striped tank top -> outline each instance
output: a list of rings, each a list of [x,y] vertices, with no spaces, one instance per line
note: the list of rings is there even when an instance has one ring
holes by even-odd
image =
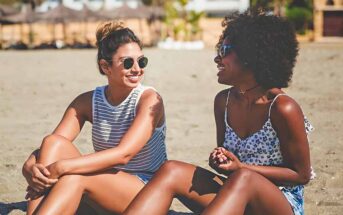
[[[92,129],[92,139],[94,150],[99,151],[115,147],[119,144],[120,140],[130,127],[136,115],[136,107],[143,92],[147,89],[153,89],[153,88],[144,86],[140,84],[140,85],[133,89],[125,100],[120,104],[116,106],[110,105],[105,96],[105,92],[106,86],[98,87],[94,90],[92,105],[93,124]],[[166,133],[166,122],[158,128],[155,129],[150,139],[138,153],[125,165],[118,165],[114,168],[135,174],[140,173],[148,176],[152,176],[164,162],[167,158],[166,153],[165,141]]]

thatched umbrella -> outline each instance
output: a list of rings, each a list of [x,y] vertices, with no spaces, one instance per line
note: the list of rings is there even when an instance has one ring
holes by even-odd
[[[164,16],[165,16],[165,12],[163,8],[162,7],[154,6],[150,6],[149,8],[150,12],[150,16],[147,21],[149,28],[149,32],[151,40],[151,44],[149,45],[156,45],[159,40],[160,40],[161,35],[162,21],[161,21]]]
[[[54,23],[65,23],[70,21],[74,21],[79,19],[79,11],[66,7],[62,4],[59,4],[58,6],[42,14],[40,18],[43,21]]]
[[[79,13],[79,21],[83,22],[85,24],[84,27],[84,36],[87,41],[88,23],[90,21],[96,21],[109,19],[108,16],[105,15],[100,12],[97,12],[90,9],[89,8],[86,4],[83,4],[83,8],[82,9]]]
[[[140,32],[141,34],[143,31],[142,21],[145,20],[149,19],[152,15],[152,11],[151,8],[143,5],[138,6],[137,8],[133,8],[129,7],[125,2],[121,7],[116,8],[112,10],[102,12],[105,14],[110,18],[113,19],[138,19]]]
[[[32,40],[31,34],[32,36],[32,26],[31,24],[39,19],[39,15],[33,11],[31,6],[29,5],[25,5],[27,6],[24,6],[21,12],[3,17],[2,20],[3,20],[5,24],[20,24],[20,30],[21,38],[23,38],[23,24],[29,24],[29,34],[30,36],[29,41],[30,43],[34,42]]]
[[[100,12],[94,11],[90,9],[89,8],[86,4],[84,4],[82,9],[79,14],[79,16],[80,20],[85,21],[97,21],[101,20],[108,19],[108,16],[105,15]]]
[[[165,12],[163,8],[158,6],[150,6],[149,9],[151,13],[152,16],[156,18],[161,18],[165,16]]]
[[[15,24],[20,23],[32,23],[38,20],[39,16],[38,14],[33,11],[32,12],[32,8],[28,6],[29,7],[25,7],[22,12],[21,12],[14,14],[3,17],[3,20],[7,21],[7,22]]]
[[[115,19],[128,19],[132,18],[143,19],[149,18],[149,17],[151,13],[149,9],[145,6],[141,6],[136,8],[132,8],[127,5],[128,4],[123,4],[122,6],[111,10],[105,11],[104,10],[104,14],[110,18]]]
[[[10,15],[18,13],[18,10],[10,6],[0,4],[0,44],[2,44],[2,25],[5,24],[11,24],[11,22],[7,20],[6,19],[5,17]]]
[[[59,5],[51,10],[44,13],[40,16],[40,21],[54,24],[53,30],[55,29],[55,24],[57,23],[61,23],[62,24],[63,32],[63,37],[65,41],[66,39],[66,30],[65,25],[67,22],[74,21],[78,21],[80,20],[80,16],[79,11],[66,7],[62,4],[59,4]],[[55,39],[55,30],[54,30],[53,31],[53,36]]]
[[[18,10],[10,6],[6,5],[4,5],[0,4],[0,17],[10,15],[17,13],[18,13]]]

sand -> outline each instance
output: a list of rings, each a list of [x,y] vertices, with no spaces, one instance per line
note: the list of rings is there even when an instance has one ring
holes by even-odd
[[[38,146],[42,138],[51,132],[59,121],[66,107],[74,97],[97,86],[106,84],[106,79],[97,72],[95,60],[96,50],[62,50],[60,51],[0,51],[0,202],[1,214],[6,214],[3,209],[23,204],[26,184],[21,174],[21,167],[30,152]],[[307,185],[305,191],[305,212],[310,215],[323,214],[327,215],[341,214],[343,210],[343,173],[342,169],[343,141],[342,129],[343,125],[343,51],[343,44],[303,43],[301,49],[292,84],[286,91],[300,103],[304,112],[316,129],[310,136],[310,144],[312,164],[318,177]],[[215,129],[213,113],[213,100],[216,93],[226,87],[216,82],[216,68],[213,62],[214,51],[209,49],[201,51],[170,51],[154,49],[144,49],[150,60],[144,83],[155,87],[163,97],[167,116],[167,146],[169,159],[183,160],[209,169],[207,162],[208,154],[215,146]],[[90,123],[86,125],[75,143],[83,153],[92,152]],[[173,203],[173,210],[186,211],[179,203]],[[14,210],[9,214],[24,214],[19,210]]]

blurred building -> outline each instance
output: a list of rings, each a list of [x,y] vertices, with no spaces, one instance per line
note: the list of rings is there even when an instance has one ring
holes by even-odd
[[[139,0],[45,0],[41,5],[36,8],[36,11],[41,12],[45,12],[55,7],[60,3],[58,2],[62,2],[63,5],[72,9],[79,10],[83,9],[83,5],[85,5],[92,10],[107,9],[111,9],[116,8],[121,6],[125,3],[129,6],[133,8],[135,8],[142,2]]]
[[[246,10],[249,6],[250,5],[249,0],[190,0],[186,8],[189,10],[202,11],[206,12],[207,15],[212,16],[224,16],[228,14],[228,12],[232,12],[237,11],[242,12]]]
[[[314,0],[314,39],[317,41],[337,41],[335,40],[343,41],[343,0]]]
[[[61,1],[64,6],[77,10],[81,10],[84,4],[88,6],[91,10],[105,9],[110,10],[121,6],[126,3],[129,7],[136,8],[140,3],[141,5],[141,0],[45,0],[36,10],[39,12],[45,12],[57,6],[59,3]],[[186,8],[188,10],[202,11],[206,12],[209,16],[220,16],[227,15],[228,12],[237,11],[241,12],[245,10],[249,7],[249,0],[190,0]]]

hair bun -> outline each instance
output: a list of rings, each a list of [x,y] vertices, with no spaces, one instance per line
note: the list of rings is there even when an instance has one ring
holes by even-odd
[[[99,43],[111,33],[118,30],[125,28],[123,22],[111,21],[106,21],[108,22],[104,22],[99,25],[96,31],[96,38],[97,42],[96,43],[97,47],[99,47]]]

